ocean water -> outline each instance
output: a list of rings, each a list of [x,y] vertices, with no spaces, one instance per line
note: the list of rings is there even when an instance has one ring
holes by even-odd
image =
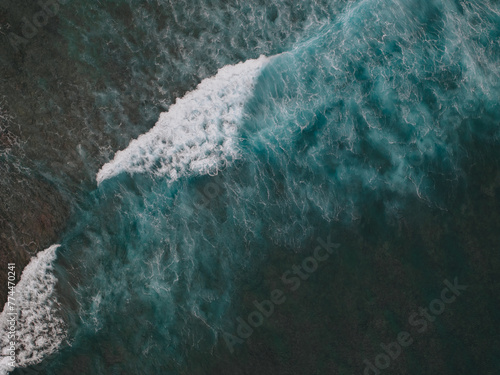
[[[444,279],[463,278],[477,282],[473,294],[483,302],[460,300],[453,315],[437,325],[434,332],[386,373],[425,374],[436,367],[440,373],[498,374],[498,303],[488,301],[496,285],[498,227],[500,87],[500,5],[494,1],[411,0],[305,1],[124,1],[90,2],[73,0],[62,6],[57,32],[66,39],[68,58],[87,65],[91,92],[117,150],[102,145],[98,154],[78,149],[92,182],[82,183],[67,230],[56,244],[32,259],[16,289],[22,309],[18,323],[18,369],[11,369],[3,358],[1,373],[86,374],[305,374],[362,374],[365,358],[376,356],[379,340],[388,341],[400,331],[412,309],[430,302]],[[230,351],[226,333],[236,334],[237,318],[251,313],[253,300],[264,300],[281,282],[281,274],[310,255],[319,240],[330,238],[339,245],[338,254],[315,272],[308,284],[249,338]],[[56,184],[64,184],[57,171],[46,170]],[[1,330],[7,331],[6,309],[0,317]],[[473,326],[482,317],[488,316],[485,326]]]

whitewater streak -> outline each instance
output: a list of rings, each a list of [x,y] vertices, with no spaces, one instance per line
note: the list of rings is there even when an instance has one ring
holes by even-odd
[[[64,322],[57,312],[59,304],[55,295],[54,291],[57,280],[53,273],[53,262],[56,258],[56,250],[61,245],[54,245],[37,254],[24,269],[19,282],[16,286],[14,296],[17,314],[16,331],[16,340],[8,338],[9,327],[8,322],[8,303],[5,304],[4,309],[0,316],[1,353],[0,364],[0,375],[4,375],[13,370],[9,363],[10,342],[15,341],[17,367],[24,367],[38,363],[46,356],[54,352],[66,336],[65,326]]]
[[[96,179],[98,184],[123,172],[134,173],[143,173],[147,171],[160,176],[166,176],[171,182],[185,175],[215,173],[219,167],[236,158],[238,154],[236,143],[237,125],[242,116],[245,103],[252,93],[257,78],[260,72],[270,59],[264,55],[259,58],[221,68],[215,76],[202,81],[194,91],[188,93],[171,106],[168,112],[162,113],[156,125],[148,132],[131,141],[127,148],[116,153],[114,159],[103,166],[97,174]]]

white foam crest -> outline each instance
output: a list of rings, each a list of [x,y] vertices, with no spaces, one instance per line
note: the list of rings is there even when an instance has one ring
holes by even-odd
[[[159,175],[165,176],[173,181],[187,174],[205,174],[216,171],[228,159],[235,159],[238,155],[236,144],[237,125],[242,116],[244,104],[252,93],[255,82],[263,66],[270,60],[266,57],[262,56],[256,59],[221,68],[215,76],[202,81],[194,91],[188,93],[171,106],[168,112],[162,113],[156,125],[148,132],[131,141],[127,148],[116,153],[113,160],[107,163],[101,168],[96,177],[98,184],[123,172],[136,173],[150,172]]]
[[[5,304],[4,309],[0,316],[1,353],[0,362],[0,375],[6,374],[14,369],[9,364],[10,341],[15,341],[16,355],[16,367],[24,367],[36,364],[56,350],[66,335],[64,322],[58,313],[59,302],[54,294],[54,290],[57,280],[53,273],[52,263],[56,258],[56,249],[61,245],[54,245],[36,255],[24,269],[20,280],[16,286],[13,301],[14,311],[11,311],[8,303]],[[9,320],[13,316],[8,314],[17,311],[17,316],[15,340],[9,339],[10,327]]]

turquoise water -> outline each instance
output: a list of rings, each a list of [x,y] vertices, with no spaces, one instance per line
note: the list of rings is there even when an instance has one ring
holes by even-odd
[[[153,126],[161,112],[171,111],[175,102],[203,79],[214,76],[218,69],[264,55],[270,57],[241,103],[242,115],[229,121],[235,126],[234,153],[207,173],[186,173],[174,180],[160,171],[161,163],[175,163],[152,153],[141,171],[119,173],[84,192],[74,204],[71,222],[60,243],[55,264],[60,311],[68,332],[58,351],[31,368],[43,373],[122,374],[292,373],[363,373],[363,359],[377,355],[378,340],[389,341],[402,329],[413,308],[427,303],[440,291],[444,278],[465,277],[478,281],[477,267],[485,267],[485,281],[493,275],[470,251],[476,238],[495,245],[498,205],[483,208],[490,216],[486,226],[467,231],[461,221],[486,214],[472,210],[485,199],[474,195],[482,181],[498,193],[500,93],[500,8],[496,2],[462,1],[400,1],[302,2],[198,2],[115,1],[88,3],[75,0],[67,4],[58,31],[67,38],[70,58],[86,62],[101,85],[95,89],[95,101],[120,149]],[[237,318],[252,312],[252,300],[265,300],[280,283],[281,274],[311,254],[319,239],[330,237],[340,244],[339,254],[321,265],[304,287],[233,354],[227,348],[223,333],[235,334]],[[486,333],[469,325],[464,334],[458,327],[471,309],[465,299],[456,305],[454,323],[435,323],[441,356],[437,361],[441,373],[477,373],[478,363],[493,372],[499,346],[487,348],[483,360],[469,350],[478,336],[497,341],[498,327]],[[430,373],[417,350],[387,372],[415,374]],[[372,311],[379,311],[388,326],[377,330]],[[491,328],[499,321],[493,304],[488,305]],[[490,285],[476,287],[476,296],[488,295]],[[177,147],[173,144],[158,142],[152,148]],[[188,139],[186,147],[196,148],[198,141]],[[349,355],[343,351],[341,342],[349,342]],[[393,282],[397,293],[378,278]],[[461,235],[473,238],[468,246]],[[86,154],[89,164],[96,155]]]

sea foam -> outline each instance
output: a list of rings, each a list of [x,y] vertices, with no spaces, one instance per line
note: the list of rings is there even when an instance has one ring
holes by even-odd
[[[261,70],[270,59],[262,56],[256,59],[221,68],[215,76],[202,81],[194,91],[188,93],[171,106],[168,112],[162,113],[156,125],[148,132],[131,141],[127,148],[116,153],[114,159],[103,166],[97,174],[96,179],[98,184],[123,172],[127,172],[131,174],[148,172],[167,177],[171,182],[185,175],[215,173],[220,166],[238,157],[238,151],[236,143],[237,126],[242,116],[245,103],[252,93],[255,82]]]
[[[54,245],[36,255],[24,269],[20,280],[16,286],[12,305],[16,310],[11,311],[7,302],[0,316],[1,353],[0,362],[0,375],[4,375],[13,370],[9,363],[10,342],[15,341],[16,355],[16,367],[24,367],[38,363],[57,349],[66,336],[65,325],[58,312],[59,304],[55,295],[54,291],[57,280],[53,273],[52,263],[56,258],[56,250],[61,245]],[[10,326],[8,320],[13,317],[8,313],[17,312],[16,333],[15,340],[9,338],[8,334]]]

